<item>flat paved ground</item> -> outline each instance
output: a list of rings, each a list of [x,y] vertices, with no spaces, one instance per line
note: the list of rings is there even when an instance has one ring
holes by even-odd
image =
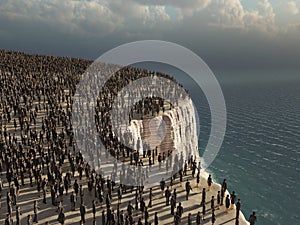
[[[24,187],[21,187],[19,196],[17,202],[21,206],[22,216],[21,224],[26,224],[26,216],[33,213],[33,201],[38,198],[40,210],[38,216],[39,220],[39,224],[43,224],[48,221],[52,224],[59,224],[56,219],[58,215],[55,207],[51,205],[50,193],[47,194],[47,204],[42,203],[42,198],[39,198],[34,187],[30,187],[28,180],[27,183]],[[177,192],[177,201],[181,202],[184,209],[183,217],[180,224],[187,224],[187,219],[188,213],[192,213],[192,220],[194,225],[195,223],[196,215],[198,211],[202,212],[202,207],[200,207],[201,195],[202,188],[207,186],[206,181],[202,176],[201,179],[200,186],[196,188],[196,179],[192,179],[190,170],[188,174],[184,179],[185,180],[189,178],[193,189],[188,200],[185,197],[184,182],[181,187],[178,178],[172,189],[176,188]],[[174,224],[173,217],[170,212],[170,206],[165,206],[165,198],[161,194],[159,184],[153,185],[153,206],[149,209],[150,221],[153,221],[154,213],[158,212],[160,224]],[[65,210],[66,220],[66,224],[79,224],[80,219],[79,206],[79,200],[77,203],[77,211],[70,211],[70,195],[64,195],[63,199],[63,203]],[[220,210],[215,210],[216,219],[217,219],[215,224],[220,224],[235,225],[235,209],[231,209],[227,215],[225,212],[225,206],[221,206]],[[213,184],[211,190],[207,191],[206,214],[203,224],[211,224],[210,200],[212,195],[215,195],[220,188],[219,184]],[[90,194],[85,186],[85,204],[87,207],[86,224],[92,224],[92,201],[94,198],[94,190]],[[4,224],[4,222],[6,211],[6,191],[8,187],[6,186],[3,191],[1,202],[0,217],[0,224]],[[120,209],[126,210],[127,204],[131,199],[134,204],[135,192],[131,194],[129,190],[129,193],[123,195],[122,203]],[[105,210],[105,204],[102,207],[98,206],[96,216],[97,220],[97,224],[102,224],[101,215],[102,210]],[[117,193],[115,189],[113,196],[112,207],[116,212],[117,204]],[[143,194],[147,206],[148,202],[149,190],[150,185],[147,185],[144,190],[144,196]],[[244,219],[244,215],[240,214],[240,225],[248,224]],[[140,211],[134,211],[136,222],[141,215]],[[82,181],[84,185],[86,181],[84,177]],[[13,218],[15,222],[15,212],[13,212]]]
[[[28,214],[33,214],[33,200],[39,200],[40,210],[38,216],[39,224],[43,224],[48,221],[52,224],[58,224],[57,219],[58,215],[55,207],[51,205],[50,190],[48,187],[47,198],[47,204],[42,203],[42,192],[40,198],[37,193],[36,186],[30,187],[28,178],[25,181],[25,186],[21,186],[19,195],[17,199],[17,203],[21,208],[22,215],[21,218],[21,224],[26,225],[26,218]],[[200,207],[201,193],[203,187],[207,187],[206,179],[207,175],[203,173],[201,174],[206,176],[201,178],[201,182],[198,188],[196,186],[196,179],[192,179],[191,175],[191,171],[188,171],[188,175],[184,177],[184,181],[189,178],[193,189],[188,201],[185,198],[185,191],[184,187],[185,183],[179,184],[177,179],[173,187],[177,189],[177,201],[181,201],[184,211],[181,222],[183,225],[187,224],[187,216],[191,212],[193,224],[195,224],[196,215],[198,211],[202,212],[202,207]],[[143,196],[148,206],[149,188],[153,186],[153,207],[149,209],[150,222],[152,222],[154,217],[154,213],[158,212],[160,224],[174,224],[174,221],[170,211],[170,206],[165,206],[165,198],[161,194],[158,182],[157,184],[147,184],[145,187]],[[80,224],[79,201],[76,203],[77,211],[70,211],[70,195],[63,195],[63,205],[65,210],[66,220],[65,224]],[[87,182],[86,178],[85,177],[78,183],[83,185],[85,194],[84,201],[87,209],[86,220],[86,224],[88,225],[92,224],[92,201],[94,198],[94,191],[89,193],[86,186]],[[228,214],[225,213],[225,208],[223,205],[220,209],[215,211],[216,217],[216,225],[222,224],[233,225],[235,224],[235,209],[230,210]],[[217,184],[213,184],[211,190],[207,192],[206,213],[205,219],[202,224],[211,224],[210,200],[212,195],[216,196],[221,187]],[[0,211],[0,224],[4,224],[7,210],[6,203],[6,193],[8,189],[8,185],[6,182],[2,193],[2,198],[0,202],[1,206]],[[134,203],[135,195],[135,191],[132,193],[123,194],[122,204],[120,205],[120,209],[126,210],[127,205],[130,200]],[[106,209],[104,204],[102,207],[98,206],[96,216],[97,224],[102,224],[102,220],[101,215],[102,211]],[[113,194],[112,208],[116,211],[117,207],[117,191],[115,190]],[[69,163],[66,158],[63,168],[63,177],[69,169]],[[244,219],[243,215],[240,213],[240,225],[248,224]],[[136,222],[140,216],[141,218],[141,211],[135,211],[134,213]],[[38,114],[38,118],[43,117],[45,113],[42,109]],[[12,134],[13,132],[12,124],[8,124],[8,129]],[[39,131],[41,124],[39,118],[36,125]],[[13,212],[12,217],[15,222],[15,206],[13,206]],[[2,180],[6,181],[5,174],[2,175]],[[76,171],[75,178],[79,179],[78,175]],[[16,135],[18,136],[20,132],[16,131]],[[74,179],[72,179],[72,186],[73,186]],[[72,192],[72,187],[68,192]],[[45,170],[44,178],[47,171]]]

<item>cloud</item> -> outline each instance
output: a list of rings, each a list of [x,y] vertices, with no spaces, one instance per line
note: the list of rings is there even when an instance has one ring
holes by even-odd
[[[286,6],[288,10],[291,14],[296,15],[299,13],[299,10],[295,1],[289,1],[291,2],[287,2],[286,5]]]
[[[246,30],[259,30],[265,33],[275,33],[280,30],[275,21],[276,16],[272,5],[269,0],[258,2],[256,10],[247,10],[240,0],[190,0],[186,1],[180,0],[127,0],[125,4],[123,0],[42,0],[20,0],[16,1],[6,0],[0,0],[0,17],[5,21],[16,21],[40,23],[54,28],[64,33],[76,33],[76,35],[88,36],[88,35],[100,37],[125,30],[135,32],[140,32],[140,30],[152,29],[156,28],[160,30],[164,27],[169,29],[179,21],[186,23],[194,16],[203,15],[207,17],[201,17],[201,26],[205,26],[209,25],[218,28],[228,29],[232,28]],[[295,1],[285,3],[289,9],[290,13],[295,14],[299,13]]]
[[[245,15],[245,12],[240,0],[216,0],[211,4],[210,9],[212,13],[212,17],[216,21],[211,24],[225,28],[227,27],[240,28],[244,27],[244,21],[243,19]]]
[[[206,8],[211,2],[211,0],[132,0],[140,4],[144,5],[161,6],[166,6],[170,7],[180,15],[185,16],[190,16],[197,12],[198,12]]]
[[[32,23],[51,27],[60,32],[68,32],[86,35],[96,33],[101,28],[102,34],[111,33],[123,25],[123,19],[121,18],[109,9],[106,4],[103,4],[97,1],[71,1],[49,0],[40,1],[36,0],[27,1],[23,0],[15,1],[5,0],[0,1],[0,12],[1,18],[11,24],[20,22],[23,23]]]
[[[267,0],[258,3],[258,9],[249,11],[244,8],[240,0],[214,0],[210,6],[210,10],[212,15],[213,22],[209,23],[213,26],[224,28],[231,28],[247,30],[259,30],[264,32],[269,33],[273,32],[277,30],[275,23],[275,14],[271,3]]]
[[[78,36],[87,37],[91,36],[100,37],[107,36],[115,32],[128,29],[132,26],[138,29],[146,25],[151,27],[162,22],[170,20],[170,17],[166,11],[165,5],[147,5],[139,4],[133,0],[127,0],[125,4],[123,0],[111,0],[107,1],[97,0],[84,1],[68,0],[63,1],[59,0],[45,0],[41,1],[37,0],[33,0],[29,1],[25,0],[12,1],[8,0],[0,0],[0,20],[4,21],[8,24],[15,24],[19,23],[26,24],[38,24],[38,26],[48,27],[58,32],[71,34],[75,34]]]
[[[274,35],[284,30],[291,29],[295,30],[296,25],[287,26],[290,24],[298,24],[298,21],[290,21],[285,23],[285,28],[275,22],[275,18],[278,19],[278,11],[275,12],[272,5],[269,0],[258,2],[257,7],[252,10],[246,9],[241,0],[129,0],[91,0],[20,0],[16,1],[6,0],[0,0],[0,25],[4,25],[5,29],[1,26],[0,31],[7,40],[9,35],[14,36],[20,32],[15,29],[26,30],[27,27],[37,27],[30,31],[33,35],[39,33],[39,30],[45,30],[49,33],[54,31],[58,35],[72,35],[86,40],[90,38],[103,38],[115,35],[123,35],[134,39],[143,38],[160,38],[168,35],[168,32],[176,32],[175,29],[183,29],[196,35],[200,30],[211,29],[223,31],[234,29],[241,31],[259,31],[265,34],[270,34]],[[296,13],[297,6],[293,1],[287,4],[294,10],[290,12]]]
[[[111,0],[107,2],[108,7],[117,15],[121,17],[125,21],[132,23],[140,25],[150,25],[150,26],[154,25],[163,21],[167,21],[171,18],[170,17],[166,10],[165,6],[161,5],[147,5],[141,4],[133,0],[128,0],[125,5],[123,0]]]

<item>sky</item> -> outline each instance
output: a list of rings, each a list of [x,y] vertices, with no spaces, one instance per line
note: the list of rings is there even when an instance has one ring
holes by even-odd
[[[124,0],[0,0],[0,49],[16,50],[31,53],[78,57],[90,59],[95,59],[108,50],[122,44],[133,41],[154,39],[174,42],[190,49],[200,56],[213,69],[299,69],[300,65],[300,0],[289,1],[277,0]]]

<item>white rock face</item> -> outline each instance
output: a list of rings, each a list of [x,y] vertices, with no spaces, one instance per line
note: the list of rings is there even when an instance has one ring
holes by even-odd
[[[195,109],[191,100],[188,98],[184,101],[178,102],[178,106],[171,110],[166,111],[162,114],[150,120],[148,128],[144,127],[145,123],[141,120],[132,120],[128,128],[132,136],[132,140],[134,148],[139,150],[141,154],[143,150],[154,149],[155,147],[160,145],[166,136],[166,132],[171,132],[167,127],[164,117],[166,117],[170,120],[172,129],[171,137],[173,141],[175,153],[182,154],[184,159],[192,155],[198,159],[199,159],[197,130]],[[149,130],[150,136],[143,138],[143,132],[145,132],[145,128]],[[146,141],[147,145],[144,145]]]

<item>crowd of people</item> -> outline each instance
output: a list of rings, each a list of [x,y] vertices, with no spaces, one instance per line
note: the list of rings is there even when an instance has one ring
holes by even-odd
[[[56,208],[52,215],[57,215],[57,221],[61,224],[86,223],[89,211],[92,215],[91,223],[127,225],[137,224],[141,225],[160,224],[159,212],[154,212],[152,219],[149,212],[153,206],[154,197],[165,198],[165,203],[170,209],[171,214],[174,218],[174,224],[180,224],[183,220],[183,214],[184,210],[182,202],[178,201],[175,183],[185,184],[187,202],[192,186],[189,179],[195,178],[198,187],[200,181],[200,165],[191,153],[186,160],[178,157],[179,167],[170,179],[161,181],[158,195],[154,187],[146,190],[142,181],[138,187],[115,183],[114,174],[121,170],[112,163],[112,174],[106,175],[95,169],[95,164],[91,165],[80,151],[76,150],[76,139],[73,132],[72,115],[73,107],[81,108],[85,103],[74,106],[74,95],[81,76],[92,62],[80,59],[33,55],[1,50],[0,56],[0,187],[0,208],[6,207],[5,225],[24,224],[25,219],[28,225],[39,223],[42,205]],[[142,165],[149,157],[149,165],[167,163],[167,157],[173,154],[171,150],[164,156],[154,149],[144,154],[140,155],[138,151],[122,144],[112,129],[111,118],[107,117],[118,92],[131,81],[148,76],[147,71],[126,67],[119,72],[108,81],[96,101],[95,112],[91,115],[97,123],[97,131],[106,148],[105,155],[111,154],[114,158],[132,165]],[[236,224],[239,224],[239,214],[241,206],[241,200],[236,198],[236,194],[226,195],[227,184],[225,179],[222,187],[210,201],[211,215],[211,223],[215,224],[217,211],[225,204],[226,214],[236,203]],[[199,211],[196,215],[188,214],[187,224],[202,224],[206,218],[207,210],[207,202],[206,195],[212,184],[212,177],[207,178],[207,187],[203,188],[201,202],[199,199]],[[164,107],[163,101],[159,99],[148,98],[134,106],[133,111],[139,114],[154,114]],[[35,194],[30,209],[21,207],[22,199],[20,193],[27,188],[34,190]],[[67,211],[80,213],[80,221],[74,221],[66,216]],[[256,217],[254,212],[250,218],[251,225],[255,223]],[[169,79],[173,79],[167,75],[159,74],[157,75]],[[103,162],[97,161],[97,167],[101,168]],[[137,179],[135,173],[131,173],[133,179]],[[96,157],[94,151],[90,157]],[[148,178],[146,173],[142,180]],[[88,146],[96,143],[88,142]],[[132,200],[124,201],[125,197]],[[49,224],[53,222],[49,221],[44,224]]]

